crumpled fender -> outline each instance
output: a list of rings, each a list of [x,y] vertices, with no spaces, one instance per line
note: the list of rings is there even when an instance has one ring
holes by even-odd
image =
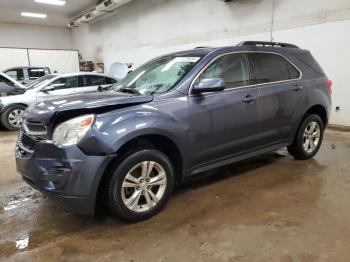
[[[182,156],[186,156],[186,152],[190,152],[190,148],[191,142],[189,141],[188,128],[185,123],[182,123],[173,117],[173,116],[160,111],[149,105],[141,105],[131,108],[127,108],[106,114],[102,115],[97,115],[94,126],[86,135],[83,140],[79,143],[79,147],[84,151],[94,155],[106,155],[115,154],[124,144],[133,139],[145,135],[161,135],[173,141],[178,148]]]

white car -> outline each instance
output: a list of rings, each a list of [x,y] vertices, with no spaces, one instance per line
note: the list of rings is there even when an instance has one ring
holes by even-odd
[[[23,91],[18,94],[14,95],[10,93],[8,96],[4,95],[0,97],[0,116],[2,125],[9,130],[17,130],[20,128],[22,116],[27,106],[35,102],[58,96],[97,91],[99,87],[106,87],[116,83],[117,80],[107,75],[96,73],[84,73],[72,73],[60,75],[49,74],[29,84]]]

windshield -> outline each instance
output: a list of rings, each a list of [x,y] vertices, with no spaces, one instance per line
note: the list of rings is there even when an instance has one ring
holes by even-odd
[[[164,56],[145,64],[127,76],[116,84],[114,90],[118,91],[127,90],[132,90],[136,93],[140,93],[146,95],[160,94],[165,93],[174,88],[179,81],[185,76],[202,57],[200,56],[177,56],[172,55],[168,56]]]
[[[26,87],[27,90],[36,88],[38,86],[43,84],[47,82],[57,76],[55,75],[50,74],[45,76],[44,76],[34,81],[33,81],[26,85],[27,89]]]

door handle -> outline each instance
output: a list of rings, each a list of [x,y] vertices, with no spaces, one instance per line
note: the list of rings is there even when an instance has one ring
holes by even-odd
[[[251,103],[257,100],[257,98],[250,95],[247,95],[243,100],[243,102],[247,103]]]
[[[295,85],[293,89],[295,91],[299,91],[304,88],[303,87],[302,85]]]

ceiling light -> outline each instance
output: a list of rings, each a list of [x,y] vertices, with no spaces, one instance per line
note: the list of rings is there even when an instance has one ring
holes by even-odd
[[[23,12],[22,11],[21,16],[28,17],[39,18],[43,18],[41,19],[47,18],[47,15],[45,14],[33,13],[27,12]]]
[[[66,4],[66,1],[60,0],[35,0],[35,2],[44,4],[48,4],[53,5],[62,6]]]

